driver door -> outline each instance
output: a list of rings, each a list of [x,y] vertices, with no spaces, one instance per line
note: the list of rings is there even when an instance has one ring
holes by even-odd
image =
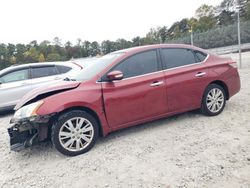
[[[113,129],[117,129],[139,123],[140,121],[149,120],[154,117],[158,116],[167,112],[166,85],[165,86],[164,75],[160,68],[156,50],[151,50],[133,55],[121,62],[109,71],[110,72],[116,70],[122,71],[124,77],[122,80],[109,82],[102,82],[103,95],[105,107],[106,116],[109,124]]]
[[[0,86],[0,107],[7,107],[15,105],[22,97],[32,89],[31,84],[31,80],[29,76],[29,67],[25,68],[19,69],[18,70],[14,70],[4,75],[0,78],[1,83]]]

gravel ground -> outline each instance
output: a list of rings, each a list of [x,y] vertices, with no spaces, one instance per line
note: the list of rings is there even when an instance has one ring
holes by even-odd
[[[53,149],[50,143],[44,143],[17,153],[9,151],[9,141],[6,129],[12,114],[0,116],[0,187],[79,187],[162,187],[166,188],[177,187],[250,187],[250,69],[245,69],[240,71],[242,86],[241,92],[235,96],[228,102],[224,111],[221,115],[214,117],[206,117],[196,112],[191,112],[145,124],[113,133],[105,138],[101,138],[93,149],[89,152],[83,155],[75,157],[65,157]]]

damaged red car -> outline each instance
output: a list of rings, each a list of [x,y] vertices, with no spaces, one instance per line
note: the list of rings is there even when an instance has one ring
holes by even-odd
[[[57,150],[63,154],[71,156],[82,154],[90,150],[100,136],[104,136],[113,131],[191,110],[200,109],[203,114],[213,116],[220,114],[223,110],[227,101],[240,90],[240,80],[237,68],[237,63],[231,59],[219,57],[199,48],[187,45],[171,44],[163,44],[137,47],[114,52],[97,59],[73,78],[68,78],[56,85],[32,91],[25,96],[15,107],[15,113],[10,123],[9,133],[11,149],[17,151],[30,146],[36,143],[50,139]]]

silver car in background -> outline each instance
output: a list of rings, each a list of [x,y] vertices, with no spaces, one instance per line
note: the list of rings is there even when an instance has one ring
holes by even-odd
[[[0,111],[12,110],[16,104],[25,94],[34,89],[43,86],[49,85],[59,81],[67,77],[71,77],[71,75],[77,74],[78,71],[82,69],[82,67],[76,63],[70,62],[55,62],[51,63],[34,63],[14,66],[4,69],[0,71]]]

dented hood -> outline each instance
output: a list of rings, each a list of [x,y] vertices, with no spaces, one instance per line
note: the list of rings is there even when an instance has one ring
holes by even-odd
[[[14,109],[15,110],[17,110],[30,101],[35,99],[39,97],[40,96],[51,93],[57,93],[61,91],[63,92],[64,91],[76,88],[77,87],[80,85],[80,82],[74,81],[63,81],[56,83],[56,84],[43,87],[35,89],[27,93],[17,104]],[[44,98],[46,98],[45,96]]]

